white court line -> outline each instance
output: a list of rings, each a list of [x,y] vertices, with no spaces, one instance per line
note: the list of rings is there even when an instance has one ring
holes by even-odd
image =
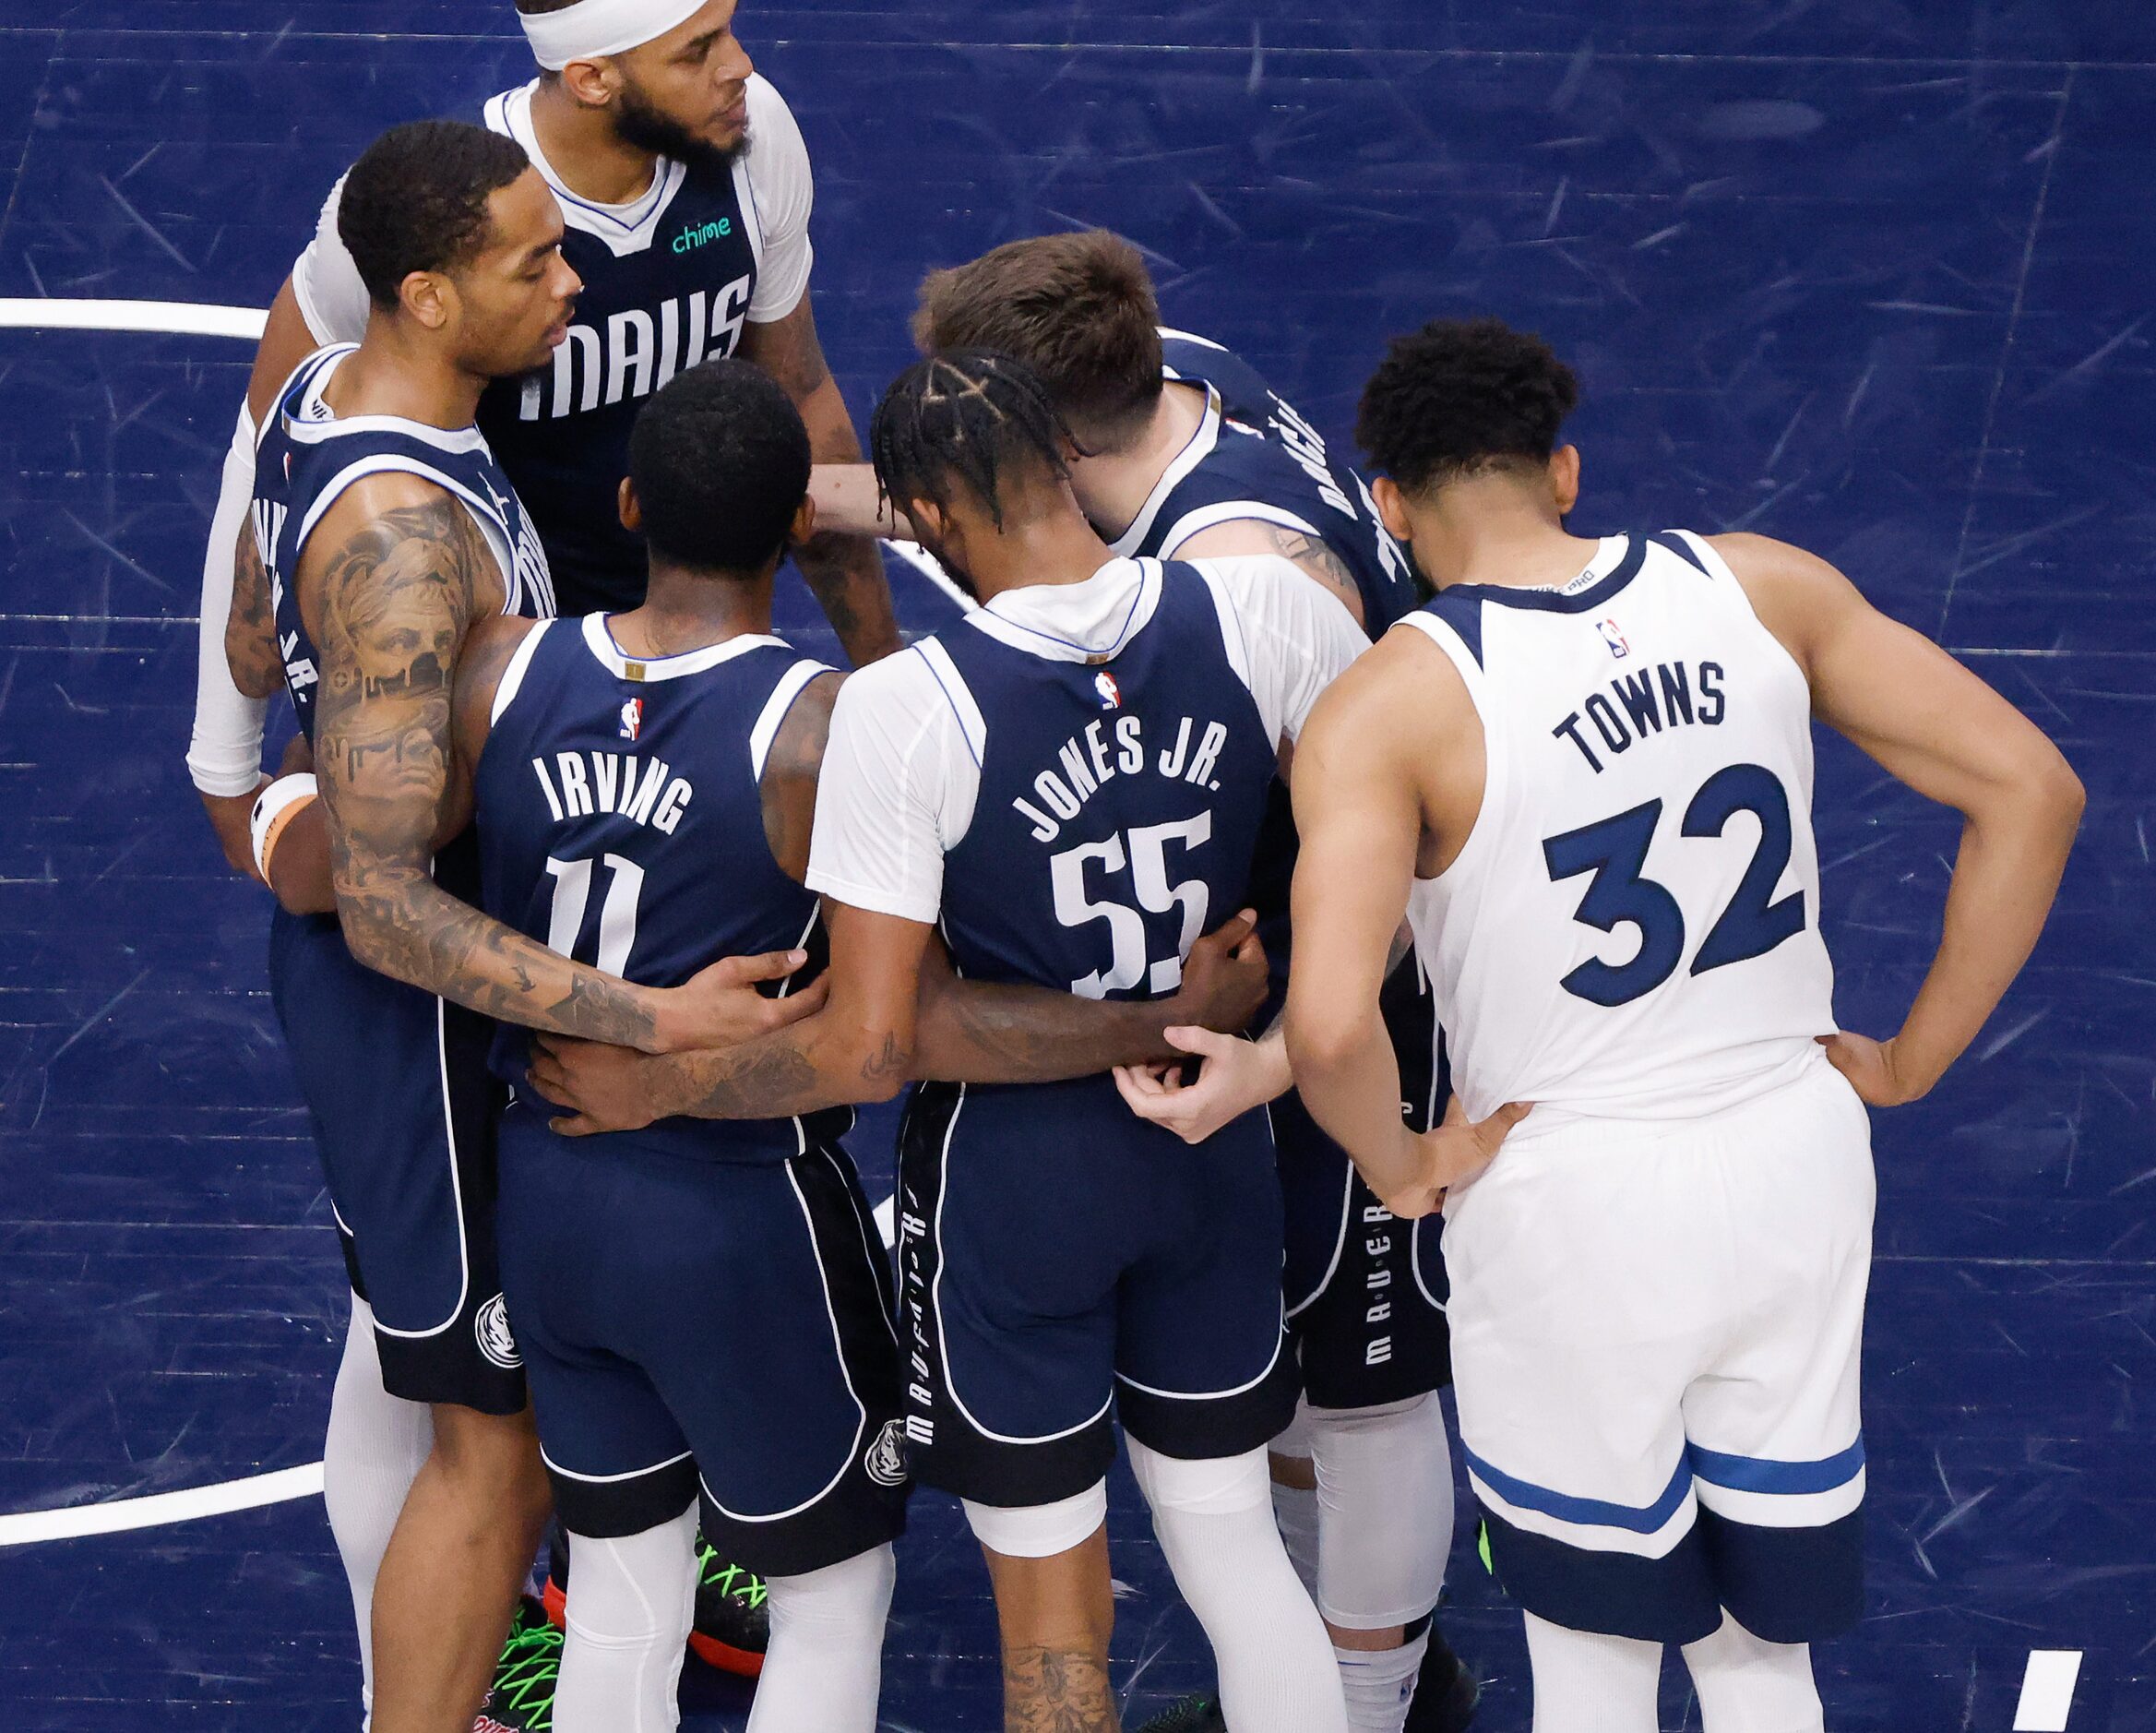
[[[147,300],[36,298],[0,298],[0,328],[126,331],[260,340],[268,315],[263,310],[210,305]]]
[[[2013,1725],[2013,1733],[2067,1733],[2073,1693],[2084,1655],[2081,1651],[2034,1650],[2029,1655],[2024,1680]]]
[[[64,1509],[0,1515],[0,1548],[180,1523],[318,1495],[323,1488],[323,1464],[316,1463],[215,1485]]]

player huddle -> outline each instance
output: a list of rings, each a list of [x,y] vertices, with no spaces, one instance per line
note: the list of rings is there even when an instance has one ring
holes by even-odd
[[[2079,814],[2073,772],[2019,712],[1808,554],[1752,535],[1572,535],[1574,376],[1541,341],[1485,318],[1400,337],[1362,392],[1365,483],[1251,368],[1204,338],[1163,329],[1138,253],[1101,231],[1016,242],[923,283],[913,365],[881,397],[864,465],[809,313],[808,166],[790,114],[732,34],[733,0],[518,0],[542,75],[482,116],[394,128],[351,170],[273,313],[212,532],[194,772],[234,863],[275,890],[271,984],[335,1204],[355,1300],[324,1455],[328,1510],[353,1590],[374,1729],[668,1729],[685,1645],[760,1672],[752,1729],[868,1733],[910,1484],[959,1496],[996,1594],[1007,1727],[1114,1728],[1105,1477],[1121,1437],[1167,1562],[1215,1651],[1220,1691],[1158,1725],[1282,1733],[1465,1727],[1476,1687],[1433,1627],[1453,1536],[1452,1452],[1435,1391],[1456,1382],[1462,1450],[1500,1580],[1525,1610],[1538,1733],[1649,1733],[1664,1645],[1682,1644],[1709,1733],[1797,1733],[1824,1726],[1808,1650],[1859,1615],[1864,1466],[1857,1377],[1873,1197],[1866,1108],[1924,1094],[1974,1035],[2036,940]],[[1836,1034],[1810,816],[1814,717],[1968,819],[1935,967],[1895,1038]],[[871,535],[917,540],[978,605],[901,650]],[[854,1106],[903,1092],[894,1272],[846,1147]],[[843,676],[772,633],[772,585],[791,551],[857,666]],[[517,1598],[551,1510],[563,1636],[551,1710],[530,1656],[553,1641]],[[285,690],[301,726],[280,778],[260,775],[263,703]]]

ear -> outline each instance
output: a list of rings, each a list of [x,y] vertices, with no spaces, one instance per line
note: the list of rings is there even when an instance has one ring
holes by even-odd
[[[624,528],[633,533],[640,533],[643,527],[641,508],[632,480],[625,476],[619,484],[617,500],[618,516]]]
[[[1569,515],[1577,506],[1580,483],[1580,456],[1578,448],[1567,443],[1553,453],[1549,467],[1549,476],[1553,494],[1560,517]]]
[[[564,87],[579,106],[596,108],[608,106],[613,100],[620,84],[620,76],[609,59],[572,61],[561,70],[559,77]]]
[[[898,501],[892,500],[893,509],[901,511],[906,520],[928,541],[941,542],[949,531],[944,514],[933,502],[925,500],[912,501],[900,508]]]
[[[1404,545],[1412,542],[1412,528],[1402,492],[1389,476],[1379,475],[1371,482],[1371,495],[1383,526],[1394,541]]]
[[[813,496],[804,495],[792,520],[788,536],[788,545],[797,548],[806,544],[816,534],[816,507]]]
[[[415,271],[407,275],[399,285],[399,297],[403,310],[428,330],[440,331],[451,322],[458,310],[456,291],[446,275],[432,271]]]

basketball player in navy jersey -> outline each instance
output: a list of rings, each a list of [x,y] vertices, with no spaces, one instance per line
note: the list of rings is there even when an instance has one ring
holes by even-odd
[[[959,625],[853,678],[839,698],[819,791],[808,882],[823,893],[832,929],[831,999],[816,1017],[726,1052],[653,1061],[549,1047],[533,1079],[588,1124],[639,1123],[655,1112],[748,1118],[891,1094],[909,1076],[966,1077],[923,1054],[913,1013],[922,962],[939,927],[965,980],[1020,984],[1134,1010],[1175,989],[1186,950],[1212,911],[1241,900],[1268,785],[1304,709],[1363,641],[1344,610],[1275,558],[1167,565],[1114,558],[1082,518],[1065,473],[1069,438],[1031,375],[1007,358],[962,351],[920,364],[887,393],[872,433],[879,479],[924,539],[985,604]],[[1105,1650],[1113,1616],[1102,1518],[1117,1409],[1170,1565],[1213,1641],[1233,1724],[1251,1730],[1345,1728],[1339,1672],[1268,1512],[1263,1446],[1292,1411],[1294,1379],[1280,1331],[1279,1202],[1263,1116],[1245,1116],[1190,1150],[1126,1113],[1104,1068],[1071,1049],[1000,1087],[925,1085],[911,1105],[902,1141],[900,1247],[910,1443],[921,1478],[959,1493],[988,1558],[1002,1619],[1007,1724],[1114,1728]]]
[[[1449,1552],[1455,1499],[1439,1389],[1450,1379],[1438,1222],[1394,1222],[1294,1097],[1277,1023],[1291,958],[1287,892],[1297,853],[1286,784],[1276,782],[1260,836],[1251,895],[1276,982],[1254,1044],[1192,1031],[1188,1043],[1207,1061],[1193,1087],[1181,1087],[1179,1067],[1124,1072],[1125,1094],[1138,1112],[1195,1137],[1269,1099],[1288,1214],[1284,1294],[1306,1402],[1272,1452],[1277,1512],[1292,1556],[1331,1628],[1357,1733],[1449,1733],[1471,1718],[1476,1685],[1431,1624]],[[1019,240],[923,281],[913,335],[923,349],[973,344],[1011,353],[1038,372],[1081,447],[1071,478],[1078,501],[1117,555],[1170,559],[1266,554],[1285,557],[1340,601],[1373,639],[1424,599],[1409,562],[1384,530],[1362,477],[1331,460],[1316,430],[1241,359],[1205,339],[1161,329],[1153,286],[1135,247],[1099,230]],[[1431,999],[1412,958],[1388,981],[1387,1019],[1402,1068],[1400,1101],[1409,1123],[1425,1129],[1443,1113],[1445,1092]],[[1207,1722],[1194,1707],[1181,1720],[1197,1733]]]
[[[352,170],[340,222],[375,302],[363,341],[309,356],[274,400],[256,464],[256,492],[235,576],[234,639],[275,644],[278,661],[244,669],[252,690],[285,685],[318,767],[318,787],[274,788],[263,805],[326,826],[335,914],[280,914],[272,932],[271,981],[345,1237],[356,1303],[325,1458],[328,1501],[361,1616],[377,1733],[469,1727],[546,1507],[516,1351],[494,1269],[493,1103],[484,1068],[489,1015],[654,1046],[730,1035],[791,1011],[721,986],[735,964],[675,991],[635,988],[522,938],[458,900],[476,890],[475,862],[449,801],[448,680],[469,628],[492,614],[552,612],[545,553],[471,417],[488,381],[523,370],[562,341],[578,283],[561,256],[559,208],[515,141],[460,123],[419,123],[385,134]],[[264,871],[275,859],[265,821]]]
[[[1824,1720],[1808,1650],[1860,1616],[1864,1458],[1857,1390],[1874,1191],[1866,1112],[1924,1095],[1977,1034],[2031,950],[2052,902],[2082,807],[2079,780],[2037,728],[1937,647],[1876,611],[1826,561],[1757,534],[1575,537],[1564,523],[1579,492],[1579,455],[1558,433],[1578,395],[1573,376],[1541,341],[1491,321],[1434,324],[1396,342],[1364,394],[1357,436],[1384,473],[1375,489],[1387,522],[1441,590],[1337,684],[1316,709],[1293,770],[1302,839],[1287,1039],[1304,1099],[1400,1213],[1427,1209],[1476,1173],[1478,1154],[1415,1139],[1388,1110],[1395,1067],[1377,1013],[1378,982],[1403,913],[1432,974],[1465,1111],[1533,1104],[1488,1171],[1446,1202],[1459,1428],[1500,1579],[1525,1609],[1537,1733],[1653,1733],[1663,1645],[1681,1643],[1708,1732],[1818,1733]],[[1835,1029],[1810,801],[1814,718],[1852,738],[1900,781],[1966,816],[1936,960],[1900,1031],[1883,1043]]]
[[[545,1104],[523,1100],[504,1116],[501,1217],[504,1282],[532,1386],[538,1430],[573,1559],[554,1727],[562,1733],[654,1732],[675,1726],[675,1686],[694,1605],[697,1505],[711,1544],[767,1581],[772,1633],[749,1727],[870,1733],[904,1499],[900,1381],[883,1250],[841,1137],[851,1110],[755,1121],[664,1120],[640,1130],[572,1141],[548,1129]],[[488,910],[557,950],[647,986],[679,984],[721,956],[805,947],[816,924],[816,898],[803,887],[819,752],[839,676],[770,634],[771,582],[788,542],[806,539],[810,439],[781,388],[744,362],[711,362],[676,376],[638,416],[622,511],[648,545],[650,578],[642,605],[575,622],[488,621],[476,629],[457,681],[457,747],[471,778]],[[495,1044],[496,1071],[523,1085],[530,1035],[505,1027]]]
[[[821,349],[809,297],[812,173],[800,132],[783,99],[755,69],[734,30],[735,0],[517,0],[540,71],[531,82],[492,98],[473,118],[524,146],[564,209],[564,250],[585,287],[566,341],[535,370],[494,384],[482,397],[478,424],[531,508],[566,615],[633,603],[645,579],[639,542],[620,525],[613,503],[636,407],[676,371],[706,357],[737,353],[772,372],[801,408],[822,461],[857,460],[860,447]],[[274,302],[223,480],[205,564],[204,629],[190,771],[234,869],[247,871],[247,820],[260,781],[262,711],[233,686],[221,637],[235,544],[252,484],[254,433],[277,388],[312,349],[363,334],[369,297],[339,233],[339,190],[332,189],[314,238]],[[858,665],[899,645],[877,550],[865,539],[829,535],[795,555],[847,652]]]

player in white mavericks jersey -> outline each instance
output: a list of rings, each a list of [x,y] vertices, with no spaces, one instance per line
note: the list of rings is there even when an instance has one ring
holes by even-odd
[[[1878,614],[1825,561],[1757,535],[1570,536],[1579,457],[1556,436],[1578,394],[1572,376],[1541,341],[1486,321],[1434,325],[1397,341],[1364,393],[1358,436],[1379,469],[1379,508],[1441,592],[1359,661],[1318,706],[1296,759],[1293,791],[1302,837],[1287,1039],[1303,1098],[1397,1214],[1445,1206],[1459,1429],[1500,1578],[1526,1610],[1538,1733],[1653,1733],[1662,1645],[1683,1643],[1709,1733],[1802,1733],[1823,1726],[1808,1649],[1859,1615],[1864,1460],[1857,1383],[1874,1192],[1865,1109],[1923,1095],[1972,1039],[2035,943],[2079,821],[2080,785],[2055,748],[2009,705],[1926,639]],[[1902,782],[1967,815],[1936,960],[1900,1034],[1883,1043],[1836,1032],[1810,817],[1814,717],[1851,737]],[[1487,1170],[1402,1129],[1377,989],[1403,912],[1434,980],[1459,1107],[1476,1120],[1515,1103],[1531,1109]]]

